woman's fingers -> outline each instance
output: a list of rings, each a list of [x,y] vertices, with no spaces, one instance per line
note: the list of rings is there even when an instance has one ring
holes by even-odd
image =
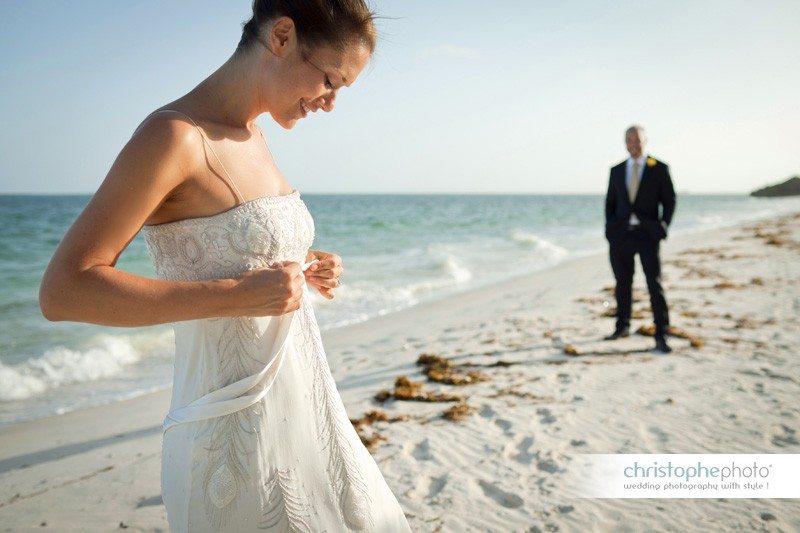
[[[310,277],[332,278],[336,278],[341,277],[343,271],[343,267],[338,266],[331,268],[326,268],[315,271],[311,270],[313,266],[308,270],[306,271]]]
[[[340,280],[337,278],[329,278],[315,277],[311,277],[308,281],[320,287],[335,288],[340,287]]]
[[[311,272],[307,274],[307,277],[310,282],[327,287],[334,288],[338,287],[340,284],[340,278],[343,272],[343,268],[340,266],[336,266],[332,268],[325,268],[318,271]]]
[[[332,269],[341,268],[341,257],[331,254],[323,258],[317,258],[320,260],[309,268],[313,271],[318,271],[328,269]]]

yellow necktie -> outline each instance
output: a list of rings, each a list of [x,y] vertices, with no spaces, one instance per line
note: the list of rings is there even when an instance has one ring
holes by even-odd
[[[629,198],[631,205],[634,201],[638,190],[639,184],[639,166],[638,161],[634,159],[633,161],[631,177],[630,176]]]

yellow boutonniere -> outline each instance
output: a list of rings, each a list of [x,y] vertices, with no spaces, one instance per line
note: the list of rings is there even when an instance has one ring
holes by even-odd
[[[654,158],[650,157],[651,158],[647,158],[646,163],[647,166],[649,167],[653,167],[655,166],[657,162]]]

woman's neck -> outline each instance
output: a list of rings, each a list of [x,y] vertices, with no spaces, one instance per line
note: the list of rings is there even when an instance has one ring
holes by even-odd
[[[240,128],[250,130],[255,118],[263,112],[259,98],[259,92],[253,86],[253,81],[249,79],[247,73],[253,70],[246,67],[247,58],[238,58],[232,56],[226,62],[188,93],[179,99],[188,103],[198,111],[204,119],[233,128]]]

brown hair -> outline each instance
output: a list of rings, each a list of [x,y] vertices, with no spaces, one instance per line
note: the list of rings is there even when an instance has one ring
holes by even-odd
[[[367,46],[371,54],[375,51],[377,36],[374,21],[376,15],[363,0],[253,0],[253,16],[243,24],[242,35],[236,49],[237,54],[248,50],[268,22],[281,16],[289,16],[294,22],[298,40],[301,46],[307,50],[326,45],[342,51],[348,44],[359,42]]]

